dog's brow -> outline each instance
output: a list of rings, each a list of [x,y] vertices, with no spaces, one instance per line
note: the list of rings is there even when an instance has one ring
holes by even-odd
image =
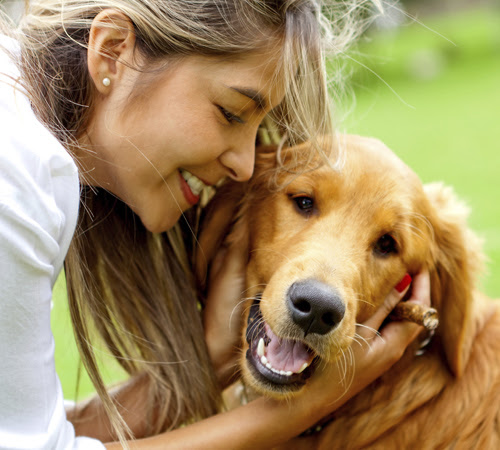
[[[261,110],[265,110],[267,106],[267,102],[263,95],[254,89],[253,88],[245,87],[230,86],[230,90],[231,89],[245,96],[254,101],[257,107]]]

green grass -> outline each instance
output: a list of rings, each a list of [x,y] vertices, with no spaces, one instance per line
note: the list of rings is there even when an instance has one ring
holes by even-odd
[[[65,277],[61,275],[58,279],[54,289],[54,305],[51,317],[51,323],[56,345],[55,356],[56,370],[60,378],[65,398],[69,400],[79,400],[84,399],[94,392],[93,386],[88,376],[85,371],[81,366],[70,320],[66,292]],[[104,353],[100,351],[100,366],[102,375],[106,383],[110,384],[126,378],[124,372],[115,360]]]
[[[345,131],[378,137],[388,145],[420,175],[424,182],[442,180],[451,185],[471,207],[470,225],[485,239],[485,250],[490,258],[489,276],[484,279],[484,290],[493,297],[500,297],[500,203],[497,199],[500,189],[500,19],[498,11],[479,11],[424,22],[446,38],[441,37],[418,24],[409,25],[396,32],[386,32],[371,36],[371,42],[362,45],[356,58],[369,67],[384,80],[385,84],[367,70],[354,65],[354,78],[357,106],[343,127]],[[60,279],[56,287],[52,320],[56,344],[56,364],[66,398],[74,398],[78,367],[78,360],[68,315],[64,287],[64,279]],[[105,380],[112,381],[123,377],[123,373],[104,356]],[[87,376],[82,372],[79,398],[84,398],[93,391]],[[430,67],[434,70],[421,70]]]
[[[427,182],[441,180],[452,186],[471,208],[470,225],[485,241],[485,250],[490,260],[488,265],[489,273],[483,281],[484,290],[491,296],[500,297],[500,203],[497,199],[500,189],[500,34],[500,15],[491,11],[480,11],[462,16],[442,19],[428,25],[453,41],[456,45],[416,24],[400,31],[380,34],[361,47],[362,53],[371,56],[362,59],[383,81],[365,69],[358,69],[355,75],[356,107],[343,125],[344,131],[378,137],[390,147]],[[423,67],[433,65],[434,69],[426,74],[421,67],[414,69],[415,61],[420,61]]]

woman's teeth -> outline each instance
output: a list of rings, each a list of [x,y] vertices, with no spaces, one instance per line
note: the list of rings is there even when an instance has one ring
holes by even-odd
[[[184,179],[190,188],[192,192],[195,196],[199,196],[202,191],[205,187],[208,187],[202,181],[192,174],[185,170],[180,170],[181,174]]]

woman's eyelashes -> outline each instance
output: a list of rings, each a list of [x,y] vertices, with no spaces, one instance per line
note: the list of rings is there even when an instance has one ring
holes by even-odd
[[[218,108],[221,113],[227,122],[231,124],[234,123],[238,123],[242,124],[246,122],[238,116],[233,114],[221,106],[218,106]]]

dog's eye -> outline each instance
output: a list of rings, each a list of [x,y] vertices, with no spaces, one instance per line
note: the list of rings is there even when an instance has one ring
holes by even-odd
[[[379,238],[375,244],[374,249],[375,253],[381,256],[386,256],[390,254],[396,253],[398,252],[397,243],[395,239],[389,234],[385,234]]]
[[[297,195],[291,196],[291,198],[295,203],[298,209],[303,213],[311,213],[313,210],[314,206],[314,202],[313,198],[310,197],[302,194],[303,195]]]

